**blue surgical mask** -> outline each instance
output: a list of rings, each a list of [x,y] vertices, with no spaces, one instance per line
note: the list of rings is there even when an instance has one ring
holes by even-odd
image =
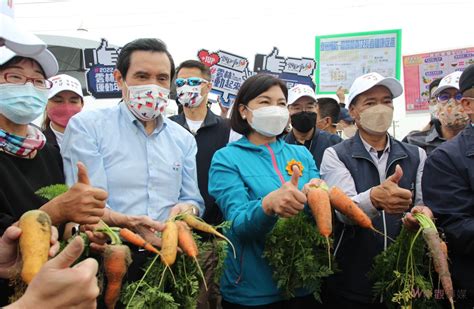
[[[45,109],[48,99],[49,89],[41,89],[37,88],[30,83],[20,84],[5,83],[0,85],[0,114],[2,114],[11,121],[17,124],[21,124],[23,125],[28,124],[40,116],[41,116]]]

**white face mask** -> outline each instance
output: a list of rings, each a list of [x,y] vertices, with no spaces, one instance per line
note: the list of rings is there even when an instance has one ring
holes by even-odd
[[[391,125],[393,118],[393,108],[390,107],[383,104],[378,104],[363,111],[360,115],[360,124],[364,130],[370,133],[379,135],[381,134],[385,134]]]
[[[143,121],[150,121],[155,119],[163,113],[167,105],[170,90],[154,84],[131,86],[125,84],[128,89],[128,98],[124,98],[125,103],[127,103],[129,109],[136,118]]]
[[[249,122],[249,125],[257,132],[265,136],[269,137],[273,137],[278,135],[282,133],[285,128],[288,124],[289,118],[289,112],[286,107],[276,106],[268,106],[253,110],[247,107],[245,107],[253,113],[252,122]]]
[[[203,100],[203,96],[201,94],[201,85],[195,86],[193,86],[185,85],[181,87],[177,87],[177,101],[183,105],[184,107],[193,108],[197,107],[201,104]]]

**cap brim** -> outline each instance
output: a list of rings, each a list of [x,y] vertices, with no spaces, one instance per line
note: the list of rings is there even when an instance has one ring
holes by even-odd
[[[435,96],[436,96],[442,92],[443,91],[450,88],[454,88],[458,90],[459,90],[459,89],[452,85],[444,85],[440,87],[439,87],[434,91],[432,95]]]
[[[13,51],[25,55],[32,55],[37,54],[42,51],[46,48],[46,43],[44,42],[35,35],[23,29],[17,25],[11,17],[0,13],[0,36],[4,41],[5,46],[6,46]]]
[[[301,94],[300,94],[293,98],[292,99],[291,104],[289,99],[288,105],[290,105],[297,101],[299,99],[303,97],[308,97],[316,101],[317,101],[317,100],[316,96],[313,96],[309,94],[305,93]]]
[[[26,55],[22,53],[16,53],[4,46],[0,48],[0,64],[4,64],[14,57],[19,56],[33,59],[39,63],[45,74],[46,78],[49,78],[57,74],[59,68],[58,63],[55,57],[49,50],[45,49],[40,52],[40,53],[32,55]]]
[[[387,77],[382,80],[374,85],[375,86],[379,85],[387,87],[392,94],[393,98],[399,97],[403,92],[403,88],[400,82],[396,79],[391,77]]]
[[[58,89],[53,92],[50,91],[49,96],[48,94],[48,99],[50,99],[57,95],[59,93],[65,91],[70,91],[78,95],[83,99],[84,99],[83,94],[78,92],[78,91],[72,89],[68,89],[64,88],[62,89]]]

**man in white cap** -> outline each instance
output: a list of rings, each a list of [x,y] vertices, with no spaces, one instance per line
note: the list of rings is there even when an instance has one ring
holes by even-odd
[[[392,238],[396,238],[401,228],[402,214],[414,205],[422,203],[421,180],[424,162],[426,158],[425,151],[418,147],[400,142],[391,137],[387,132],[391,124],[393,116],[393,98],[400,96],[403,90],[399,81],[393,78],[385,78],[377,73],[369,73],[357,78],[352,85],[348,97],[349,111],[359,130],[353,137],[327,149],[324,154],[321,166],[321,176],[330,186],[337,185],[371,218],[375,228]],[[367,278],[367,274],[372,267],[374,257],[389,246],[389,238],[354,225],[352,221],[337,212],[337,223],[334,230],[335,244],[335,256],[341,271],[328,279],[327,286],[327,299],[322,300],[332,308],[385,308],[379,303],[373,303],[372,283]]]
[[[411,144],[416,145],[424,149],[428,154],[442,143],[447,140],[451,139],[464,129],[469,120],[469,116],[464,110],[460,102],[462,95],[459,90],[459,78],[463,72],[457,71],[442,78],[437,89],[433,93],[436,102],[435,110],[436,120],[433,120],[433,125],[428,131],[415,132],[411,133],[406,137],[406,141]]]
[[[288,92],[288,107],[290,115],[292,128],[290,132],[285,137],[285,141],[290,144],[304,145],[312,154],[318,168],[319,169],[324,151],[326,148],[338,143],[343,140],[339,136],[323,131],[316,127],[317,112],[317,101],[316,96],[312,88],[306,85],[299,84],[291,88]]]
[[[63,137],[63,135],[70,118],[82,110],[84,103],[81,83],[75,78],[65,74],[60,74],[49,79],[53,84],[53,85],[49,92],[49,98],[45,113],[45,118],[42,127],[43,132],[47,139],[47,142],[59,147],[60,147]]]

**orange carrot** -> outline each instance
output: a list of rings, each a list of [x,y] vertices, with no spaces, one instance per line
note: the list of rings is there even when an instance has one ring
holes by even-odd
[[[444,254],[446,257],[447,259],[448,257],[448,250],[446,242],[444,242],[444,241],[440,239],[440,243],[441,249]]]
[[[177,253],[178,237],[178,229],[175,221],[167,221],[166,226],[162,234],[162,242],[161,255],[161,259],[164,264],[169,267],[175,263]]]
[[[183,214],[181,217],[191,228],[211,234],[221,238],[225,240],[229,243],[232,248],[234,256],[235,259],[236,257],[236,252],[234,246],[230,240],[225,236],[217,231],[215,228],[198,218],[192,215],[188,214]]]
[[[208,290],[206,280],[204,275],[200,266],[197,258],[199,253],[198,248],[191,231],[187,224],[181,221],[175,221],[178,228],[178,243],[180,248],[189,256],[193,258],[200,273],[205,287],[206,291]]]
[[[447,254],[445,254],[442,243],[443,243],[439,237],[438,232],[436,228],[423,228],[423,237],[428,246],[433,262],[435,270],[439,274],[439,279],[447,296],[452,308],[454,308],[454,291],[448,264],[447,259]]]
[[[115,307],[120,295],[123,277],[124,277],[131,262],[130,249],[125,245],[107,245],[103,255],[104,259],[104,269],[107,280],[107,287],[105,293],[104,300],[105,304],[108,309],[113,309]]]
[[[129,242],[134,245],[145,249],[150,252],[157,254],[161,253],[152,245],[145,240],[139,235],[126,228],[121,228],[119,234],[123,239]]]
[[[385,236],[382,232],[378,231],[373,225],[371,220],[340,188],[334,186],[330,189],[329,193],[330,201],[331,205],[340,212],[358,225],[364,228],[373,230],[373,231]]]
[[[32,210],[24,213],[19,220],[19,226],[22,231],[19,242],[20,246],[20,251],[22,256],[23,264],[21,272],[21,277],[25,283],[29,284],[33,278],[39,271],[43,264],[47,262],[51,238],[51,220],[49,216],[46,212],[39,210]]]
[[[331,263],[330,246],[329,237],[332,232],[332,217],[329,196],[327,191],[321,188],[313,187],[308,190],[307,196],[308,204],[310,208],[317,225],[320,234],[326,238],[327,247],[328,253],[329,264],[329,269],[331,269]]]

